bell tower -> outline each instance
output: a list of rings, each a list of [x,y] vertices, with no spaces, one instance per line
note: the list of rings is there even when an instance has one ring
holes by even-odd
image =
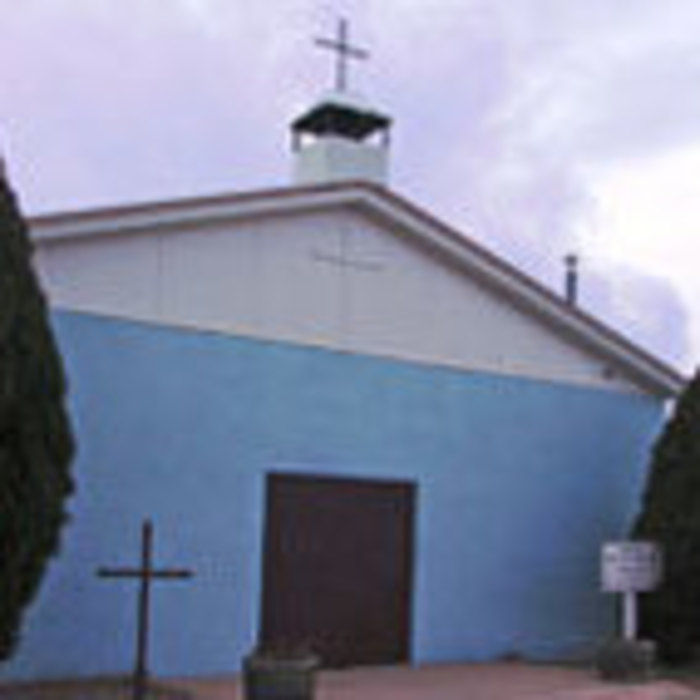
[[[294,158],[294,181],[298,184],[305,184],[346,180],[367,180],[382,184],[387,182],[391,119],[347,91],[347,74],[348,58],[367,59],[368,53],[349,44],[347,22],[341,18],[336,39],[317,39],[315,44],[337,52],[335,88],[321,97],[312,107],[292,122],[291,129]]]

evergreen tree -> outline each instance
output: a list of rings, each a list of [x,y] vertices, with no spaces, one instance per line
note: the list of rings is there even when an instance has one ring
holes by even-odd
[[[56,348],[49,324],[46,305],[31,264],[31,247],[27,229],[0,165],[0,660],[9,658],[17,644],[23,611],[36,594],[49,557],[57,551],[61,526],[66,520],[65,501],[73,488],[69,470],[74,447],[70,427],[63,403],[65,383],[61,360]]]
[[[674,412],[657,442],[652,453],[652,461],[641,512],[633,528],[633,538],[656,540],[663,547],[664,563],[664,579],[657,591],[643,595],[641,602],[641,632],[647,637],[657,641],[661,658],[671,662],[682,662],[690,659],[694,646],[700,642],[700,372],[698,372],[678,399]]]

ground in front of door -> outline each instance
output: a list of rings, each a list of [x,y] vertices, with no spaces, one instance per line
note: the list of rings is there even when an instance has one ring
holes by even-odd
[[[338,671],[325,671],[320,674],[316,700],[595,700],[700,700],[700,682],[696,679],[686,682],[659,679],[643,685],[624,685],[603,683],[589,670],[553,666],[505,663],[501,664],[475,664],[413,668],[403,667],[363,668]],[[95,681],[91,683],[34,684],[14,687],[0,685],[0,697],[18,700],[73,700],[82,698],[100,700],[131,697],[123,682]],[[208,680],[192,680],[157,682],[149,697],[161,700],[243,700],[244,696],[236,679],[223,678]]]

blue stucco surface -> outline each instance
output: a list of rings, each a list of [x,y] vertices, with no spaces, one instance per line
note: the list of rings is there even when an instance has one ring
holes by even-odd
[[[638,501],[649,446],[660,423],[661,404],[649,398],[538,381],[473,373],[271,342],[178,330],[69,313],[57,313],[55,323],[71,384],[71,408],[80,447],[75,466],[77,486],[62,550],[27,617],[23,642],[16,659],[1,671],[4,677],[56,677],[127,671],[133,663],[134,584],[96,579],[97,566],[135,562],[141,519],[153,517],[157,563],[192,567],[198,574],[192,581],[158,584],[154,594],[151,667],[164,675],[212,674],[234,671],[254,642],[258,625],[265,474],[273,470],[415,480],[417,487],[412,649],[413,662],[483,659],[513,652],[544,658],[571,654],[586,648],[612,625],[612,604],[598,589],[598,549],[601,541],[622,535]]]

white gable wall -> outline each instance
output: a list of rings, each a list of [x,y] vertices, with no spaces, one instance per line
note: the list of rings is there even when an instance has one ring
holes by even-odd
[[[348,207],[330,211],[251,219],[199,227],[38,241],[36,261],[53,306],[144,321],[316,345],[336,349],[457,367],[624,390],[635,388],[621,377],[607,377],[605,364],[555,333],[540,320],[526,314],[488,288],[445,263],[439,257]]]

